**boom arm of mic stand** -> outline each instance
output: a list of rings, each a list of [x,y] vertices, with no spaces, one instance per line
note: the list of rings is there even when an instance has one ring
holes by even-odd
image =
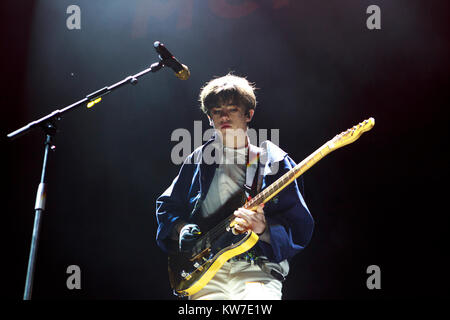
[[[27,133],[32,129],[38,127],[44,128],[45,125],[50,121],[56,120],[60,120],[63,114],[67,112],[71,111],[84,104],[88,102],[93,101],[128,83],[133,84],[137,84],[137,79],[142,76],[150,72],[155,72],[159,70],[165,65],[160,61],[154,63],[148,68],[134,75],[126,77],[126,78],[116,83],[109,86],[103,88],[92,93],[87,95],[85,98],[65,107],[62,110],[58,109],[43,117],[35,121],[31,122],[24,126],[8,134],[7,137],[12,140],[21,136]]]
[[[23,300],[30,300],[32,292],[37,249],[38,247],[42,214],[45,210],[45,204],[47,195],[46,188],[46,179],[47,163],[50,150],[54,150],[54,146],[51,140],[57,131],[55,120],[60,120],[63,114],[73,110],[87,102],[93,101],[128,83],[136,84],[138,78],[149,72],[155,72],[161,69],[163,66],[162,62],[152,63],[150,67],[132,76],[130,76],[110,86],[105,87],[92,93],[87,95],[84,99],[78,101],[60,110],[59,109],[8,134],[7,137],[12,140],[27,133],[34,128],[41,127],[46,135],[44,158],[41,174],[41,179],[38,188],[36,198],[34,223],[28,263]]]

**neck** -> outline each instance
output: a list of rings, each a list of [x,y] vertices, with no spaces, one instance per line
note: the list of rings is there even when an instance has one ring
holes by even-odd
[[[248,137],[246,131],[242,134],[225,134],[223,138],[223,145],[228,148],[238,149],[243,148],[248,146]]]

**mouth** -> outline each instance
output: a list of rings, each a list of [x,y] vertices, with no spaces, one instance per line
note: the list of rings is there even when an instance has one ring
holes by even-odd
[[[220,129],[224,129],[231,128],[231,125],[229,124],[224,124],[220,126]]]

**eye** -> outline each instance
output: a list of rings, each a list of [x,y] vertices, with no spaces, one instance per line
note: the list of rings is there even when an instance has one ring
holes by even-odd
[[[211,112],[212,115],[219,115],[220,114],[220,110],[218,109],[213,109]]]

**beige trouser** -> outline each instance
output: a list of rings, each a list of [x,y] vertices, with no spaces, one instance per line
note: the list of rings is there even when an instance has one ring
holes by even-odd
[[[207,284],[205,287],[195,294],[190,296],[189,299],[194,300],[281,300],[282,294],[282,284],[281,282],[265,272],[263,272],[259,266],[246,261],[236,261],[230,260],[224,264],[215,275]]]

